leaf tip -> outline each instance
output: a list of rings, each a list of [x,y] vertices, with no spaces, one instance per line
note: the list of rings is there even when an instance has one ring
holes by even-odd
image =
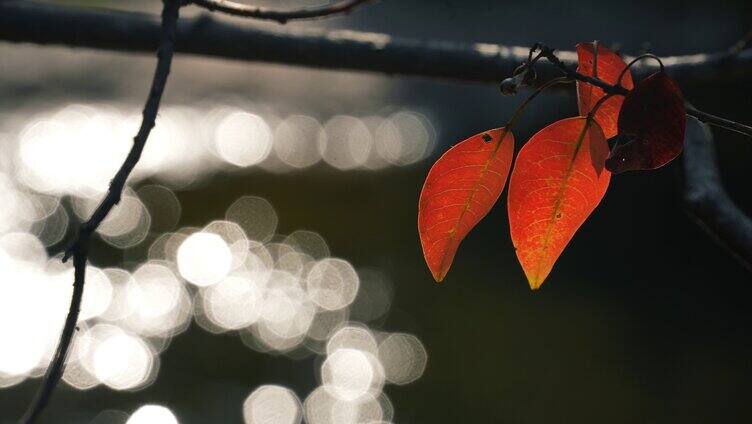
[[[436,283],[442,283],[446,276],[449,270],[449,266],[444,266],[444,264],[433,264],[429,263],[428,266],[431,276]],[[450,264],[451,266],[451,261]]]
[[[532,291],[538,291],[542,285],[543,281],[543,279],[536,278],[532,278],[528,277],[528,282]]]

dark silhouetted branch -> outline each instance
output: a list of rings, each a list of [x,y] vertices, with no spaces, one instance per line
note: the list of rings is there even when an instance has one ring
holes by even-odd
[[[701,121],[719,127],[742,134],[747,136],[752,137],[752,127],[741,123],[716,116],[706,112],[701,111],[688,104],[686,106],[686,111],[687,115],[692,116]]]
[[[74,275],[73,290],[69,312],[66,318],[56,350],[39,389],[20,423],[28,424],[36,422],[51,398],[53,392],[64,372],[65,362],[75,331],[83,295],[87,257],[86,245],[82,245],[74,254]]]
[[[684,202],[689,213],[710,235],[724,246],[749,269],[752,270],[752,220],[741,210],[737,207],[724,190],[717,165],[713,137],[709,128],[691,117],[687,122],[683,159],[684,181]]]
[[[129,154],[111,182],[107,194],[89,219],[80,226],[75,239],[63,257],[64,261],[72,256],[74,260],[74,274],[73,293],[69,310],[55,354],[48,368],[42,384],[21,422],[28,424],[35,422],[48,403],[56,386],[63,375],[66,357],[75,332],[84,288],[88,249],[90,238],[115,205],[120,201],[125,184],[131,172],[138,162],[151,130],[154,126],[160,102],[170,70],[174,49],[178,16],[181,0],[164,0],[161,25],[162,33],[159,45],[157,65],[149,94],[143,112],[143,119]]]
[[[285,29],[272,30],[220,21],[207,15],[180,21],[177,29],[180,42],[176,52],[231,59],[285,64],[337,70],[351,70],[497,84],[512,73],[527,57],[530,48],[479,43],[473,44],[400,38],[385,34],[344,31]],[[28,1],[0,1],[0,39],[7,41],[94,48],[127,52],[153,52],[157,47],[159,36],[159,22],[154,16],[141,13],[45,4]],[[749,79],[752,74],[752,49],[744,49],[729,59],[728,51],[662,58],[668,72],[678,81],[695,83],[709,82],[721,77],[724,81]],[[554,66],[544,62],[538,69],[539,81],[544,82],[561,75]],[[659,69],[651,60],[633,66],[634,75],[642,76]],[[556,52],[562,61],[569,66],[576,66],[577,53],[570,51]]]
[[[264,20],[270,20],[283,24],[291,20],[304,20],[324,18],[334,15],[349,13],[359,6],[374,0],[348,0],[342,1],[328,5],[312,8],[304,8],[288,11],[283,11],[248,5],[226,0],[190,0],[190,2],[196,5],[212,11],[217,11],[235,16]]]

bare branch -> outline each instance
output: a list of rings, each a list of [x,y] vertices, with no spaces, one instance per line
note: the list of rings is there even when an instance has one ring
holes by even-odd
[[[288,11],[282,11],[243,4],[227,0],[190,0],[191,3],[209,10],[222,12],[230,15],[263,20],[271,20],[283,24],[291,20],[306,20],[323,18],[339,14],[345,14],[349,13],[359,6],[374,0],[345,0],[329,5],[312,8],[305,8]]]
[[[336,70],[351,70],[497,84],[512,73],[528,56],[529,48],[479,43],[473,44],[400,38],[377,33],[291,29],[270,30],[220,21],[207,16],[179,21],[177,52],[239,60],[278,63]],[[84,47],[127,52],[152,52],[157,48],[159,37],[159,22],[154,16],[140,13],[44,4],[31,1],[0,1],[0,39],[17,42]],[[662,57],[667,71],[675,79],[683,83],[711,82],[722,77],[724,81],[749,80],[752,73],[752,49],[744,49],[730,59],[727,51],[682,56]],[[538,78],[541,83],[561,75],[554,66],[544,62],[538,69]],[[632,68],[635,75],[644,76],[658,69],[655,63],[645,61]],[[571,51],[558,51],[558,57],[569,66],[576,66],[577,54]]]
[[[63,374],[67,353],[74,335],[84,289],[89,240],[91,236],[112,209],[120,200],[127,178],[138,162],[151,130],[154,126],[160,102],[170,70],[174,50],[178,16],[181,4],[180,0],[163,0],[164,5],[162,13],[162,33],[157,55],[158,59],[149,95],[143,111],[143,119],[130,151],[124,162],[112,180],[107,194],[90,218],[80,226],[76,238],[64,255],[64,261],[73,255],[74,261],[74,274],[73,293],[69,310],[56,351],[40,388],[21,422],[29,424],[35,422],[48,403],[56,386]]]
[[[741,123],[716,116],[706,112],[701,111],[688,104],[686,106],[686,114],[693,117],[703,122],[742,134],[752,138],[752,127]]]
[[[64,371],[66,357],[76,329],[83,293],[87,260],[87,246],[83,245],[74,253],[74,275],[73,290],[69,312],[66,318],[55,353],[47,370],[44,379],[33,400],[20,422],[27,424],[35,423],[51,398],[52,394]]]
[[[709,128],[695,119],[688,119],[687,124],[683,157],[684,183],[684,200],[687,210],[697,223],[715,239],[728,249],[730,253],[743,263],[748,269],[752,270],[752,220],[736,206],[723,188],[716,160],[713,136]]]

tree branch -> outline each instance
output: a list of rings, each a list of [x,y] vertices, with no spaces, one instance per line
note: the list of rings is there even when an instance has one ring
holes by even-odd
[[[752,138],[752,127],[735,121],[730,120],[699,110],[688,104],[686,106],[686,111],[687,115],[691,116],[703,122],[742,134]]]
[[[35,423],[51,398],[53,392],[63,374],[64,370],[66,357],[76,329],[83,293],[87,260],[87,246],[83,245],[74,253],[74,275],[73,290],[69,312],[66,318],[56,350],[41,385],[34,398],[20,422],[27,424]]]
[[[131,172],[138,162],[151,130],[154,126],[160,102],[170,70],[174,50],[178,17],[181,0],[163,0],[164,5],[161,24],[162,32],[157,55],[158,59],[150,91],[143,112],[143,119],[130,151],[121,167],[112,180],[107,194],[89,219],[80,226],[75,239],[63,257],[64,262],[72,255],[74,262],[74,274],[73,293],[69,310],[55,354],[48,368],[41,386],[23,418],[22,423],[34,423],[48,403],[56,386],[63,374],[67,353],[74,335],[84,289],[89,241],[91,236],[115,205],[120,201],[125,184]]]
[[[527,59],[529,48],[480,43],[472,44],[399,38],[385,34],[348,31],[298,30],[270,30],[220,21],[208,16],[179,21],[177,32],[180,42],[176,52],[231,59],[276,63],[329,69],[362,71],[496,84],[514,72],[515,68]],[[157,48],[159,37],[159,21],[152,15],[130,12],[54,5],[23,1],[6,0],[0,3],[0,39],[8,41],[93,48],[127,52],[152,52]],[[730,58],[728,51],[662,58],[667,70],[675,80],[685,83],[711,82],[721,77],[724,81],[749,80],[752,73],[752,49],[745,49]],[[559,71],[551,64],[545,63],[537,69],[539,80],[543,82],[559,76]],[[632,68],[636,76],[643,76],[658,69],[653,62],[643,62]],[[559,51],[559,58],[569,66],[576,66],[577,54],[571,51]]]
[[[64,255],[64,260],[74,258],[74,278],[71,302],[56,351],[39,390],[22,420],[25,424],[35,422],[48,403],[57,384],[63,375],[66,356],[74,335],[84,289],[90,237],[121,198],[126,181],[139,160],[155,121],[169,72],[174,51],[224,58],[273,62],[322,68],[356,70],[480,82],[498,82],[512,73],[528,56],[528,48],[486,44],[465,44],[393,38],[389,35],[343,31],[271,31],[219,22],[206,16],[178,23],[181,0],[164,0],[161,25],[152,16],[129,12],[95,10],[27,2],[0,0],[0,40],[74,46],[133,52],[151,51],[158,46],[158,60],[150,92],[143,113],[143,119],[129,154],[111,182],[108,192],[88,221],[82,224],[74,241]],[[709,130],[697,121],[689,119],[683,160],[685,175],[685,203],[694,217],[746,265],[752,269],[752,222],[733,202],[722,188]],[[666,70],[676,79],[695,82],[708,81],[721,76],[725,79],[747,78],[752,69],[752,49],[746,48],[748,40],[737,45],[732,51],[663,58]],[[321,8],[284,12],[251,7],[224,0],[192,0],[198,6],[234,15],[283,22],[293,19],[309,19],[347,12],[371,0],[348,0]],[[560,52],[561,59],[552,52],[546,56],[551,65],[541,67],[541,82],[550,81],[558,69],[572,78],[594,84],[613,94],[626,94],[624,89],[578,73],[570,68],[577,62],[575,52]],[[752,136],[750,127],[689,108],[687,114]],[[635,74],[642,75],[657,70],[655,63],[643,62],[633,68]],[[180,37],[181,44],[176,50],[175,37]]]
[[[313,8],[305,8],[289,11],[282,11],[254,6],[238,3],[228,0],[190,0],[191,3],[209,10],[222,12],[230,15],[263,20],[271,20],[283,24],[291,20],[306,20],[323,18],[339,14],[345,14],[349,13],[357,7],[365,4],[374,0],[347,0],[325,6]]]
[[[716,160],[713,136],[709,128],[691,117],[687,122],[683,158],[684,184],[684,200],[687,210],[697,223],[746,267],[752,271],[752,220],[736,206],[723,188]]]
[[[619,85],[613,85],[596,77],[582,74],[573,69],[557,57],[553,49],[541,44],[536,44],[530,51],[528,57],[531,57],[534,51],[540,49],[540,54],[535,58],[524,63],[517,71],[519,76],[507,80],[514,80],[513,84],[523,84],[525,79],[524,74],[528,72],[533,72],[532,70],[536,65],[538,58],[544,58],[571,79],[591,84],[600,88],[607,94],[616,95],[627,95],[630,91]],[[687,103],[686,110],[686,114],[703,122],[742,134],[752,138],[752,126],[747,125],[720,117],[699,110]],[[727,51],[726,56],[726,60],[732,59]]]

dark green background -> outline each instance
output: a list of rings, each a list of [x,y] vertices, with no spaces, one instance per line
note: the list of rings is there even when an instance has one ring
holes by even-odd
[[[280,217],[280,233],[306,228],[322,233],[334,255],[346,258],[359,267],[374,266],[386,271],[393,281],[395,297],[383,330],[414,332],[424,343],[430,357],[425,375],[413,385],[385,388],[396,409],[396,423],[694,423],[749,422],[752,367],[750,274],[693,224],[682,208],[679,168],[675,163],[656,172],[615,176],[602,205],[580,230],[540,291],[531,293],[513,253],[503,200],[465,241],[444,284],[434,284],[424,264],[415,226],[417,196],[431,160],[411,167],[374,172],[338,172],[321,165],[306,171],[277,175],[259,171],[238,175],[218,175],[199,188],[178,193],[184,212],[180,225],[201,225],[220,216],[235,198],[249,193],[270,199]],[[683,1],[661,2],[387,0],[334,22],[335,26],[416,37],[526,45],[539,41],[570,50],[576,42],[593,39],[619,44],[628,52],[638,52],[646,46],[659,55],[721,50],[734,43],[752,24],[747,1]],[[82,392],[60,386],[42,422],[85,423],[105,408],[131,411],[144,402],[168,405],[183,423],[240,422],[242,400],[259,384],[276,383],[291,387],[302,399],[317,385],[313,357],[299,361],[252,352],[234,335],[212,336],[194,325],[161,355],[162,367],[155,385],[135,393],[98,389]],[[393,90],[377,99],[319,100],[336,113],[356,113],[386,104],[427,110],[440,128],[436,155],[464,136],[502,124],[520,98],[502,98],[494,87],[392,77]],[[139,58],[144,80],[112,88],[106,79],[74,74],[59,80],[17,84],[12,76],[0,77],[2,109],[87,100],[139,103],[151,72],[152,58]],[[681,87],[699,109],[752,123],[752,75],[747,81]],[[725,184],[741,208],[752,212],[749,169],[752,141],[715,129]],[[548,122],[577,113],[573,94],[544,95],[523,120],[516,138],[523,140]],[[10,422],[21,413],[39,383],[35,380],[0,392],[0,422]],[[218,99],[230,94],[253,99],[270,90],[250,75],[269,65],[229,64],[248,67],[249,76],[211,93]],[[167,85],[166,104],[188,104],[197,100],[182,92],[179,78]],[[93,255],[96,264],[118,264],[117,252],[104,247]],[[156,11],[158,2],[127,2],[127,8]],[[344,74],[301,70],[297,76],[324,75],[334,81]],[[16,46],[40,57],[54,49]],[[113,61],[135,61],[133,56],[117,55]],[[174,67],[188,66],[179,57]]]

